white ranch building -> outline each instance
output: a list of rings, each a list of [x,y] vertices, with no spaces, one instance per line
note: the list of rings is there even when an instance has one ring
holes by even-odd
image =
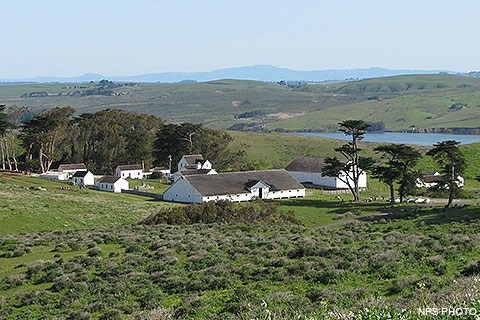
[[[126,180],[122,178],[113,176],[105,176],[101,178],[95,183],[95,184],[98,189],[103,191],[114,192],[121,192],[121,190],[128,190],[129,188],[129,182]]]
[[[202,155],[199,154],[195,155],[185,155],[179,160],[177,168],[179,169],[173,175],[174,181],[178,180],[181,176],[190,175],[204,175],[217,174],[216,170],[212,168],[212,165],[210,161],[204,159]]]
[[[285,169],[300,183],[307,183],[315,185],[338,189],[347,189],[348,185],[337,177],[325,176],[321,176],[325,165],[323,158],[304,157],[302,158],[298,158],[292,161]],[[359,178],[359,188],[367,188],[367,177],[366,172],[363,171]],[[340,177],[344,180],[351,181],[345,173]]]
[[[440,182],[441,184],[444,175],[438,172],[433,172],[435,173],[424,173],[420,179],[419,177],[416,181],[416,187],[419,188],[425,187],[426,188],[431,188],[436,187]],[[464,178],[460,176],[457,176],[457,180],[456,182],[459,188],[465,187],[464,186]]]
[[[68,175],[70,174],[66,173],[55,171],[47,171],[47,172],[40,174],[39,177],[44,179],[58,181],[64,181],[68,180],[70,176]]]
[[[78,171],[73,175],[72,180],[73,185],[78,186],[83,186],[94,185],[94,175],[89,171]]]
[[[131,165],[121,165],[117,166],[115,172],[115,176],[118,177],[125,179],[129,178],[132,179],[142,179],[144,178],[143,167],[141,164],[133,164]]]
[[[305,196],[305,188],[286,171],[282,170],[253,171],[224,173],[207,175],[188,175],[182,176],[168,189],[164,192],[163,196],[164,200],[185,203],[199,203],[220,200],[226,200],[238,202],[243,201],[248,201],[259,198],[264,199],[296,198]]]
[[[80,171],[84,171],[86,172],[88,170],[85,164],[81,163],[76,163],[78,164],[60,164],[57,170],[60,173],[64,173],[68,174],[69,177],[72,177],[76,172]]]

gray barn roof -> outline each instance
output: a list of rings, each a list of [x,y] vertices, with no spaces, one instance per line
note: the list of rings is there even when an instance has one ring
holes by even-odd
[[[143,166],[140,164],[133,164],[129,165],[118,165],[118,167],[121,171],[138,170],[143,170]]]
[[[87,167],[82,163],[79,163],[75,164],[60,164],[58,168],[58,171],[67,170],[87,170]]]
[[[443,180],[444,176],[443,174],[439,175],[429,174],[424,174],[421,179],[426,183],[431,183],[440,182]]]
[[[322,172],[325,166],[323,158],[303,157],[301,158],[297,158],[292,161],[286,168],[287,171],[304,172]]]
[[[206,196],[247,193],[248,191],[247,187],[254,181],[263,181],[269,185],[272,191],[288,190],[295,189],[305,189],[302,185],[285,170],[279,170],[252,171],[240,172],[235,172],[206,175],[201,175],[183,176],[202,196]]]
[[[72,176],[75,177],[82,177],[82,178],[86,176],[88,172],[89,171],[78,171]]]
[[[187,165],[195,165],[199,162],[204,163],[204,159],[202,155],[201,154],[197,154],[195,155],[184,155],[182,158],[186,159]]]
[[[110,176],[104,176],[98,180],[98,183],[114,183],[120,179],[121,179],[120,177]]]

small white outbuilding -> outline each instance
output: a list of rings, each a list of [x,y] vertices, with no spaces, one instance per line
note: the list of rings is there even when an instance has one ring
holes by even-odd
[[[95,184],[98,189],[103,191],[114,192],[121,192],[121,190],[128,190],[129,188],[129,182],[126,180],[122,178],[113,176],[105,176],[101,178],[95,183]]]
[[[94,185],[94,175],[89,171],[78,171],[73,175],[72,180],[73,185],[78,186],[85,186]]]
[[[69,175],[70,174],[56,171],[47,171],[47,172],[40,174],[39,177],[44,179],[58,181],[65,181],[69,179]]]
[[[144,178],[143,167],[141,164],[134,164],[130,165],[118,165],[115,171],[115,176],[118,177],[125,179],[129,178],[130,179],[142,179]]]

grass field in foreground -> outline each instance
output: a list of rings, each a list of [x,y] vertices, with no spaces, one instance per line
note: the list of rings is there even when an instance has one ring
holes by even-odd
[[[155,201],[147,197],[118,193],[112,193],[74,187],[63,182],[57,182],[20,175],[9,175],[1,174],[0,179],[0,196],[2,200],[0,204],[0,233],[12,233],[78,229],[126,224],[135,224],[150,214],[159,210],[177,204]],[[34,190],[29,187],[41,187],[47,190]],[[71,190],[65,191],[59,188],[69,186]]]
[[[417,316],[417,307],[426,306],[458,305],[479,307],[480,283],[478,279],[480,249],[478,236],[480,213],[478,206],[465,206],[450,209],[438,208],[420,209],[408,208],[391,217],[382,217],[332,228],[306,228],[296,225],[199,224],[187,225],[126,226],[34,234],[0,235],[0,319],[78,318],[85,319],[277,319],[346,319],[345,314],[369,309],[368,316],[349,316],[349,319],[436,319]]]

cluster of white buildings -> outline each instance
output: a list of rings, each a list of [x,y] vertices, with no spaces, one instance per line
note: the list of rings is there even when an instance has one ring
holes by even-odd
[[[118,165],[113,176],[94,176],[83,163],[78,164],[63,164],[59,165],[58,169],[50,171],[40,175],[41,178],[52,180],[65,181],[72,179],[72,184],[81,187],[94,186],[103,191],[116,192],[121,192],[122,189],[129,189],[129,182],[125,179],[143,179],[152,173],[150,172],[144,172],[143,166],[139,164],[127,165]]]
[[[121,190],[129,189],[129,183],[127,179],[143,179],[151,175],[153,171],[158,172],[174,181],[172,185],[163,193],[163,200],[186,203],[199,203],[218,200],[245,201],[256,199],[275,199],[305,197],[305,187],[301,184],[310,184],[339,189],[348,188],[347,184],[341,180],[348,179],[348,173],[339,178],[321,176],[324,166],[323,159],[317,158],[297,158],[288,165],[286,169],[220,173],[213,168],[212,163],[199,154],[193,155],[184,155],[178,163],[176,172],[171,174],[169,169],[163,168],[155,168],[145,173],[143,165],[139,164],[120,165],[116,167],[114,176],[95,177],[83,164],[63,164],[55,171],[42,175],[42,177],[57,180],[67,180],[71,178],[73,185],[82,186],[94,186],[100,190],[111,192],[121,192]],[[365,189],[367,181],[366,173],[363,172],[360,178],[360,187]]]
[[[171,179],[174,183],[163,193],[163,200],[184,203],[199,203],[220,200],[226,200],[238,202],[256,199],[275,199],[305,197],[305,184],[335,189],[348,189],[348,183],[352,184],[352,172],[346,172],[338,177],[322,176],[325,166],[324,159],[320,158],[304,157],[293,160],[285,169],[237,172],[219,173],[212,167],[212,163],[199,154],[193,155],[184,155],[178,163],[176,172],[172,174],[168,168],[155,168],[148,172],[144,171],[143,164],[118,165],[113,176],[95,177],[84,164],[61,164],[57,169],[41,175],[42,178],[64,181],[71,178],[73,185],[82,186],[94,186],[100,190],[111,192],[119,192],[130,189],[128,179],[143,179],[148,177],[154,172],[160,173],[164,177]],[[428,174],[417,180],[417,187],[424,187],[431,188],[441,183],[442,175],[437,172]],[[362,190],[367,187],[367,173],[362,170],[359,179],[359,186]],[[461,188],[464,184],[463,177],[458,177],[458,184]]]

